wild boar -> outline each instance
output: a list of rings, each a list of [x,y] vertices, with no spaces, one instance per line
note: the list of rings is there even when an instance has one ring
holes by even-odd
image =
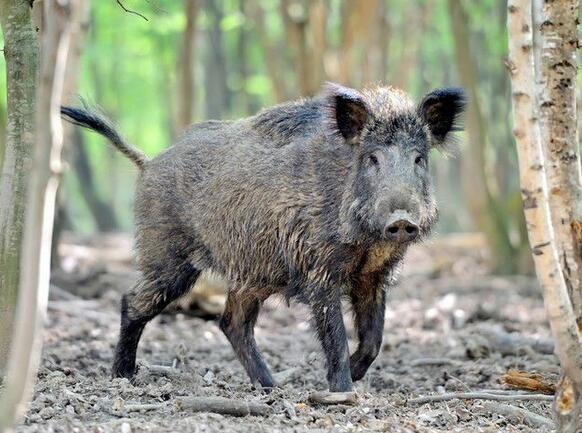
[[[460,88],[443,88],[427,94],[417,106],[399,89],[378,86],[360,91],[328,83],[317,96],[275,106],[246,119],[230,121],[208,121],[193,125],[177,143],[151,160],[124,140],[107,119],[88,110],[64,107],[61,112],[67,120],[104,135],[139,168],[135,209],[137,263],[142,275],[138,283],[122,297],[120,335],[113,365],[113,376],[130,377],[136,370],[136,351],[143,327],[169,303],[187,292],[203,270],[218,273],[228,281],[229,291],[220,325],[253,383],[269,388],[276,385],[254,339],[254,328],[261,304],[274,293],[310,305],[314,326],[326,356],[330,392],[350,392],[354,382],[362,378],[378,354],[382,343],[386,290],[409,245],[428,235],[438,215],[427,164],[431,149],[445,148],[464,108],[466,98]],[[340,301],[344,295],[351,301],[359,345],[350,357]]]

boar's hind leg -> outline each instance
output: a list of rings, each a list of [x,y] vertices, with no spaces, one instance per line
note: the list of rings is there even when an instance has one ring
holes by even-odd
[[[354,322],[358,337],[359,343],[357,350],[353,353],[350,360],[352,380],[356,381],[362,379],[370,366],[377,356],[381,348],[383,333],[385,306],[385,291],[375,285],[366,287],[365,286],[355,288],[351,294],[351,298],[354,317]]]
[[[264,361],[255,341],[254,334],[254,329],[261,305],[261,301],[255,297],[245,293],[238,293],[231,291],[228,296],[225,309],[220,321],[220,328],[223,332],[231,344],[236,354],[246,371],[252,383],[258,383],[264,388],[270,388],[274,387],[274,382],[270,370]]]
[[[146,324],[163,310],[169,303],[183,295],[195,282],[200,272],[186,261],[177,266],[168,266],[154,276],[154,281],[144,279],[140,281],[122,298],[120,335],[116,350],[112,370],[113,377],[132,377],[135,371],[136,352],[141,335]]]
[[[341,304],[339,290],[326,291],[322,288],[312,292],[310,303],[312,309],[314,321],[318,336],[322,344],[326,356],[328,372],[327,377],[329,385],[330,392],[347,392],[352,391],[352,382],[350,372],[349,353],[348,348],[347,337],[342,315]]]

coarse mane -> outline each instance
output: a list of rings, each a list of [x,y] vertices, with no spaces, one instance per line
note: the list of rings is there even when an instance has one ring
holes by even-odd
[[[322,115],[321,109],[322,105],[322,101],[317,98],[310,98],[284,103],[260,112],[252,119],[252,125],[260,132],[267,137],[271,138],[277,145],[284,145],[292,140],[294,137],[307,135],[317,128]]]

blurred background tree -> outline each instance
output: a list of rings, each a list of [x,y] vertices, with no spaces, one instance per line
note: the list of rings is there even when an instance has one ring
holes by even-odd
[[[151,156],[161,152],[177,138],[189,123],[211,118],[235,118],[252,114],[261,108],[291,98],[314,95],[326,79],[355,87],[380,81],[402,87],[417,99],[434,87],[462,85],[467,88],[471,107],[466,119],[467,133],[461,134],[459,155],[450,159],[434,153],[431,163],[442,212],[437,233],[481,231],[486,236],[492,270],[502,273],[530,272],[531,267],[520,202],[515,150],[510,123],[510,89],[504,61],[507,55],[506,2],[501,0],[466,1],[408,0],[122,0],[125,11],[116,0],[92,2],[84,43],[77,43],[80,69],[77,91],[73,82],[65,99],[71,102],[78,92],[90,103],[98,104],[114,118],[130,140]],[[131,231],[135,171],[94,134],[76,131],[70,134],[67,158],[72,169],[66,173],[61,191],[57,225],[81,235],[92,235],[100,231]],[[5,94],[0,96],[0,131],[5,129]],[[0,78],[0,93],[4,91],[4,74]]]

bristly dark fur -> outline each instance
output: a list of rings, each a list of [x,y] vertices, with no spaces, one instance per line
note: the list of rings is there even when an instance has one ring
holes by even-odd
[[[319,101],[310,98],[281,104],[273,108],[262,111],[255,116],[253,122],[253,126],[260,132],[266,136],[275,140],[274,144],[280,146],[287,144],[293,137],[305,135],[315,128],[318,121],[320,121],[322,116],[321,105]]]
[[[427,160],[430,148],[448,143],[465,102],[460,89],[444,89],[431,93],[416,107],[404,92],[386,86],[360,91],[329,83],[319,96],[270,108],[246,120],[196,124],[174,145],[147,163],[144,155],[127,145],[107,120],[86,110],[63,107],[64,118],[102,134],[143,169],[139,176],[135,204],[137,266],[141,273],[139,280],[123,299],[120,337],[113,367],[114,376],[130,376],[135,370],[136,350],[144,325],[168,303],[182,295],[204,270],[223,275],[229,285],[227,302],[220,325],[252,382],[267,388],[274,386],[273,378],[255,342],[253,330],[263,301],[275,293],[307,303],[327,361],[327,375],[330,391],[352,391],[352,382],[361,379],[381,350],[386,285],[392,281],[409,245],[429,233],[437,214]],[[359,342],[356,350],[350,357],[342,314],[341,295],[348,295],[353,305],[354,320]]]

